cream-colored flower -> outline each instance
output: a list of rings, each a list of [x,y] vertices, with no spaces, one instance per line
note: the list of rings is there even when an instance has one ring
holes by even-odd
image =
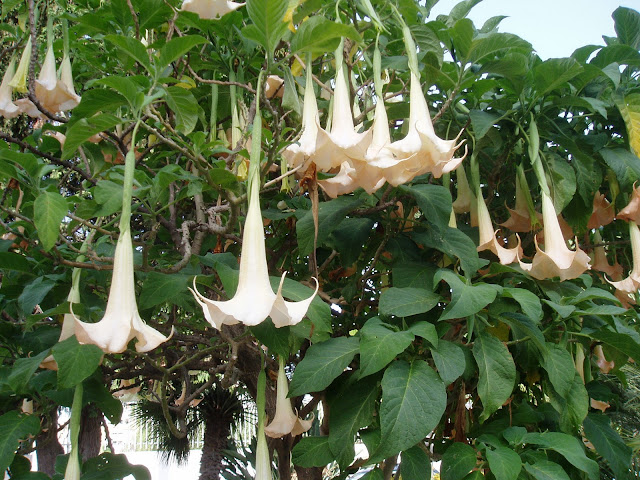
[[[65,81],[58,79],[55,63],[55,58],[53,48],[51,45],[47,51],[43,64],[36,83],[35,93],[38,100],[44,108],[51,112],[56,112],[68,110],[76,106],[80,102],[80,97],[75,93],[71,76],[71,69],[68,57],[66,57],[67,66],[61,67],[61,74],[64,73]]]
[[[128,343],[134,338],[138,339],[135,346],[137,352],[148,352],[169,339],[174,331],[167,337],[143,322],[138,311],[135,294],[133,251],[130,229],[126,228],[121,233],[116,246],[114,258],[114,264],[111,285],[104,317],[98,323],[86,323],[81,321],[72,313],[75,324],[75,333],[79,342],[85,344],[94,344],[101,348],[105,353],[121,353],[126,349]]]
[[[631,242],[633,262],[632,272],[630,272],[628,277],[620,281],[613,281],[606,279],[609,283],[615,287],[617,291],[627,296],[630,294],[635,294],[640,286],[640,230],[634,221],[629,221],[629,229]]]
[[[233,298],[226,301],[216,301],[207,299],[198,292],[194,282],[194,288],[190,290],[203,309],[205,317],[210,324],[219,330],[223,324],[242,323],[246,325],[257,325],[270,316],[276,327],[297,324],[302,320],[318,290],[317,280],[315,292],[305,300],[297,302],[285,301],[281,292],[286,272],[282,275],[277,293],[273,292],[269,279],[265,248],[263,224],[259,201],[259,179],[250,179],[249,204],[243,235],[238,286]]]
[[[28,89],[27,82],[32,47],[31,38],[30,35],[21,56],[20,61],[14,75],[9,84],[14,90],[20,93],[27,93]]]
[[[12,59],[9,64],[3,76],[2,82],[0,85],[0,116],[7,118],[13,118],[21,114],[20,108],[12,102],[12,94],[13,88],[9,85],[14,76],[15,72],[15,59]]]
[[[588,230],[601,227],[610,223],[614,220],[615,213],[612,204],[607,200],[605,196],[598,191],[595,193],[593,201],[593,207],[592,214],[587,225]]]
[[[636,188],[635,183],[634,185],[632,195],[632,197],[627,206],[626,206],[617,214],[617,218],[626,220],[634,222],[639,225],[640,221],[640,187]]]
[[[203,19],[217,19],[245,5],[245,3],[237,3],[227,0],[184,0],[180,10],[196,13]]]
[[[510,218],[500,225],[514,232],[528,232],[532,230],[532,223],[526,195],[521,182],[522,181],[526,182],[519,171],[516,181],[515,204],[515,209],[507,208],[510,213]]]
[[[311,428],[313,421],[313,417],[308,420],[303,420],[299,418],[292,408],[290,399],[288,397],[288,381],[285,373],[284,364],[284,360],[281,356],[279,359],[279,369],[277,383],[277,389],[276,412],[274,417],[268,426],[265,427],[265,434],[272,438],[280,438],[288,434],[295,436],[300,435]]]
[[[454,153],[464,142],[457,142],[461,132],[455,140],[442,140],[435,133],[426,100],[422,91],[418,74],[411,71],[409,129],[405,138],[392,143],[381,151],[379,158],[370,163],[375,166],[384,169],[384,175],[389,183],[395,186],[405,183],[417,176],[430,173],[436,178],[455,169],[462,161],[464,157],[453,158]]]
[[[271,468],[271,463],[268,446],[264,430],[264,426],[260,423],[258,430],[257,436],[256,459],[256,463],[255,468],[256,472],[255,476],[255,480],[273,480],[273,476]]]
[[[81,476],[81,467],[78,452],[78,447],[73,448],[69,456],[67,465],[65,470],[64,479],[67,480],[80,480]]]
[[[506,248],[503,242],[499,241],[496,236],[497,230],[494,231],[492,221],[488,209],[484,200],[480,194],[480,190],[478,190],[477,204],[478,214],[479,242],[477,249],[478,252],[485,250],[491,250],[499,259],[501,264],[506,265],[516,262],[523,254],[518,236],[518,246],[511,248]]]
[[[270,75],[266,77],[265,86],[265,97],[269,99],[274,98],[282,98],[284,94],[284,80],[277,75]]]
[[[470,188],[464,167],[461,166],[455,170],[457,183],[456,187],[457,195],[456,200],[452,203],[453,211],[459,214],[470,212],[472,203],[476,199]]]
[[[591,257],[592,270],[600,271],[605,273],[614,280],[618,280],[622,278],[623,268],[617,261],[613,266],[609,264],[604,246],[601,245],[594,248]],[[593,243],[598,244],[602,242],[602,238],[599,231],[596,229],[594,236]]]
[[[521,268],[526,271],[533,277],[540,280],[556,277],[560,277],[561,281],[578,277],[587,270],[591,268],[588,255],[578,247],[576,238],[576,250],[572,251],[568,247],[562,234],[560,225],[554,207],[553,202],[549,195],[543,191],[542,196],[542,210],[544,227],[545,251],[541,250],[535,238],[536,253],[531,264],[525,263],[519,260]]]
[[[607,360],[605,356],[601,345],[597,345],[594,349],[594,352],[596,356],[596,363],[602,373],[606,374],[610,372],[615,366],[615,362],[612,360]]]
[[[68,55],[64,55],[59,71],[60,81],[69,96],[69,99],[60,103],[59,107],[59,111],[67,111],[73,109],[80,103],[81,97],[76,93],[73,82],[71,63]]]

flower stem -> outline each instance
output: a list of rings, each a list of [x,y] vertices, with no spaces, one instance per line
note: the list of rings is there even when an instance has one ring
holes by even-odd
[[[126,155],[125,160],[125,171],[123,187],[123,193],[122,212],[119,227],[121,235],[130,228],[131,208],[133,181],[135,170],[136,159],[135,156],[136,134],[141,121],[142,120],[138,119],[131,134],[131,141],[129,150]]]

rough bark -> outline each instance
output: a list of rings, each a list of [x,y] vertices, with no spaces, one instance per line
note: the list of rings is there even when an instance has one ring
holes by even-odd
[[[322,468],[315,467],[311,468],[304,468],[295,466],[295,470],[297,475],[298,480],[322,480]]]
[[[79,436],[79,452],[83,462],[99,455],[101,448],[102,433],[101,429],[102,419],[102,413],[94,404],[87,404],[82,411],[81,426]]]
[[[230,433],[230,425],[221,418],[214,415],[206,420],[200,468],[200,475],[199,480],[219,480],[221,471],[223,466],[222,463],[224,457],[222,452],[227,446],[228,437]]]
[[[64,450],[57,437],[58,421],[58,417],[57,406],[54,406],[49,413],[49,426],[47,430],[40,433],[36,440],[36,451],[38,466],[38,471],[43,472],[51,477],[55,472],[56,456],[64,454]]]

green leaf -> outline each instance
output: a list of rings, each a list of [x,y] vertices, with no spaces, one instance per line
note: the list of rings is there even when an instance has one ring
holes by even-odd
[[[499,121],[502,117],[496,114],[479,110],[471,110],[469,113],[474,133],[476,140],[480,140],[489,130],[493,126]]]
[[[99,114],[89,118],[84,118],[74,123],[66,132],[66,138],[62,153],[62,160],[67,160],[72,157],[80,145],[96,134],[110,129],[123,122],[119,118],[109,114]]]
[[[433,277],[438,268],[434,265],[429,263],[415,262],[395,263],[392,270],[393,286],[400,288],[409,287],[420,288],[433,291]]]
[[[291,39],[291,53],[300,52],[310,52],[314,54],[321,54],[327,52],[333,52],[338,46],[342,37],[349,37],[357,43],[362,43],[362,38],[355,28],[351,25],[333,22],[321,16],[313,16],[302,23]]]
[[[597,480],[599,477],[599,468],[597,462],[588,458],[585,454],[583,445],[579,439],[567,434],[555,432],[549,432],[539,433],[528,433],[524,438],[524,442],[540,446],[554,450],[566,458],[565,459],[575,467],[586,473],[591,480]]]
[[[0,472],[4,473],[12,462],[15,453],[19,445],[20,440],[26,439],[30,436],[35,437],[40,431],[40,422],[38,416],[34,415],[20,415],[17,411],[13,410],[0,416],[0,432],[3,432],[0,436]]]
[[[406,186],[404,185],[400,186],[400,190],[414,197],[418,205],[429,221],[443,228],[448,226],[449,221],[452,208],[452,199],[449,190],[444,186],[428,184],[417,184],[419,185]]]
[[[543,314],[541,303],[539,297],[529,290],[522,288],[511,288],[505,287],[502,291],[502,296],[505,297],[511,298],[517,302],[521,307],[524,314],[537,324],[541,321]]]
[[[547,343],[546,353],[542,356],[541,363],[542,367],[546,370],[552,384],[557,393],[565,399],[571,389],[576,372],[571,354],[563,347],[557,344],[551,343]]]
[[[439,64],[441,65],[443,60],[443,48],[440,40],[435,32],[427,25],[419,23],[409,25],[411,32],[421,52],[430,52],[434,54],[437,59]]]
[[[186,35],[181,37],[174,37],[161,48],[157,62],[157,66],[159,70],[163,69],[178,58],[184,55],[195,46],[207,43],[207,39],[199,35]]]
[[[434,280],[438,282],[440,278],[446,281],[452,290],[451,299],[449,304],[438,320],[439,321],[450,319],[467,317],[476,313],[481,310],[494,300],[497,294],[497,290],[495,285],[488,284],[466,285],[455,273],[450,270],[441,269],[436,274]]]
[[[107,180],[103,179],[97,183],[93,190],[93,195],[95,200],[101,207],[98,213],[102,216],[111,215],[122,210],[122,201],[123,185]]]
[[[503,447],[498,447],[494,450],[487,449],[486,455],[491,471],[497,480],[515,480],[517,479],[522,468],[522,463],[520,457],[516,452],[509,448]]]
[[[375,317],[368,320],[361,330],[360,351],[360,376],[361,378],[379,371],[383,368],[410,345],[414,339],[413,333],[405,331],[396,332],[386,327],[379,318]]]
[[[604,148],[599,151],[606,163],[614,172],[623,190],[628,191],[632,188],[634,183],[640,178],[640,163],[635,155],[628,150],[619,148],[615,149]]]
[[[522,339],[525,337],[529,337],[530,339],[543,354],[546,352],[546,344],[544,336],[538,325],[531,320],[529,316],[514,312],[505,312],[500,315],[500,319],[511,327],[514,339]]]
[[[481,422],[487,419],[491,414],[499,409],[511,395],[515,384],[516,370],[512,356],[506,346],[494,336],[483,334],[475,338],[472,352],[479,368],[478,392],[484,408],[480,416]]]
[[[31,263],[28,258],[22,255],[16,253],[10,252],[0,252],[0,269],[3,271],[16,271],[24,273],[34,274],[34,267]]]
[[[400,477],[404,480],[426,480],[430,478],[431,466],[431,459],[423,449],[418,446],[415,446],[402,452],[401,456],[400,471]]]
[[[60,231],[60,226],[63,219],[68,211],[68,207],[66,199],[56,192],[45,191],[41,191],[36,198],[34,204],[34,223],[38,231],[38,235],[41,241],[42,246],[45,251],[50,250],[57,242]]]
[[[139,101],[139,96],[142,92],[142,86],[131,77],[124,77],[115,75],[111,75],[94,82],[98,85],[103,85],[112,89],[121,94],[132,109],[134,111]],[[106,92],[103,94],[114,94],[108,90],[98,90],[101,92]],[[112,95],[117,103],[121,95]],[[97,110],[98,112],[102,110]]]
[[[446,406],[446,394],[444,385],[433,369],[424,361],[418,360],[410,364],[402,359],[391,364],[385,371],[382,382],[382,403],[380,408],[381,438],[380,447],[372,454],[372,458],[383,459],[396,454],[414,445],[428,435],[438,424]]]
[[[568,476],[562,467],[556,463],[549,461],[540,459],[533,464],[526,463],[524,467],[527,472],[537,480],[569,480]]]
[[[144,465],[132,465],[124,454],[114,454],[105,452],[96,457],[88,459],[83,465],[82,480],[104,480],[118,478],[124,478],[131,474],[137,480],[152,480],[149,471]]]
[[[169,275],[156,272],[149,272],[144,281],[139,299],[139,304],[141,309],[149,308],[166,302],[170,302],[184,294],[184,293],[190,285],[190,275],[174,274]]]
[[[22,292],[18,298],[18,304],[24,314],[29,316],[33,311],[34,307],[40,303],[57,283],[53,280],[46,277],[37,277],[25,286]]]
[[[80,345],[74,336],[73,336],[55,345],[52,350],[52,354],[58,365],[58,385],[59,389],[64,389],[73,387],[80,383],[91,375],[99,366],[103,356],[102,350],[95,345]]]
[[[248,34],[252,39],[256,41],[264,47],[269,59],[273,59],[273,54],[275,47],[287,29],[287,23],[283,21],[288,5],[288,0],[247,0],[247,11],[250,18],[253,23],[253,27],[249,31],[246,27],[243,32]]]
[[[440,296],[428,290],[420,288],[401,288],[391,287],[382,292],[379,303],[380,314],[389,316],[390,315],[401,317],[406,317],[426,312],[430,310],[439,303]]]
[[[364,202],[360,197],[348,196],[341,196],[336,199],[327,202],[323,202],[319,205],[318,222],[318,237],[317,241],[318,247],[322,245],[332,231],[336,230],[349,212],[359,207]],[[296,232],[298,240],[298,247],[301,255],[309,255],[313,249],[314,239],[314,227],[312,211],[308,210],[296,223]]]
[[[290,386],[289,396],[294,397],[311,392],[322,391],[336,378],[340,375],[349,364],[359,349],[359,340],[354,337],[336,337],[321,343],[316,343],[309,348],[304,358],[296,367]]]
[[[176,86],[166,87],[167,95],[166,99],[168,107],[175,113],[176,119],[176,129],[181,133],[187,135],[192,132],[196,125],[198,118],[198,104],[194,96],[189,90]]]
[[[549,175],[552,185],[553,200],[554,206],[557,212],[561,212],[572,199],[576,190],[576,181],[574,169],[569,165],[565,159],[555,155],[546,155],[545,157],[548,163]]]
[[[91,116],[98,112],[110,111],[114,111],[119,107],[127,103],[127,99],[121,95],[107,89],[95,88],[82,93],[80,104],[73,109],[73,117],[77,119]],[[105,80],[112,77],[107,77]]]
[[[622,439],[617,431],[611,427],[609,417],[603,414],[589,413],[583,423],[585,436],[593,445],[598,453],[607,460],[615,475],[615,478],[621,479],[628,478],[631,466],[632,454],[632,450]]]
[[[526,54],[530,53],[532,48],[531,44],[518,36],[508,33],[500,33],[496,32],[485,36],[475,38],[471,45],[469,55],[470,60],[474,63],[482,63],[481,59],[493,59],[499,53],[509,50],[514,50]]]
[[[574,58],[553,58],[545,61],[538,65],[533,69],[534,81],[538,96],[542,96],[561,86],[582,72],[583,68]]]
[[[592,337],[605,343],[612,346],[635,360],[635,362],[640,363],[640,344],[629,335],[623,333],[613,332],[605,327],[591,334]]]
[[[6,381],[13,391],[18,394],[22,393],[25,389],[29,381],[38,368],[40,364],[46,357],[48,353],[48,349],[36,355],[31,357],[17,359],[14,363],[10,373]]]
[[[629,46],[636,50],[640,50],[640,13],[632,9],[624,7],[618,7],[612,14],[615,23],[614,25],[618,38],[621,43]]]
[[[139,40],[129,37],[118,35],[108,35],[104,38],[117,47],[132,58],[138,62],[153,76],[155,76],[155,72],[150,63],[146,47]]]
[[[418,233],[414,233],[413,237],[416,242],[426,247],[433,248],[452,257],[456,257],[460,259],[461,266],[464,271],[466,276],[470,277],[474,275],[476,271],[488,262],[479,258],[477,252],[475,243],[466,235],[456,228],[451,228],[447,226],[446,228],[429,228],[424,232]]]
[[[432,346],[438,348],[439,338],[435,325],[429,322],[425,321],[420,321],[410,326],[409,331],[415,335],[423,338],[429,342]]]
[[[260,342],[269,349],[269,354],[277,354],[283,357],[288,357],[290,352],[290,344],[289,340],[290,332],[290,327],[284,327],[276,328],[271,319],[267,318],[266,320],[255,326],[250,327],[251,331]]]
[[[441,480],[458,480],[462,479],[476,466],[477,460],[475,449],[469,445],[459,442],[455,442],[447,448],[442,457],[441,472]]]
[[[446,386],[450,384],[462,375],[466,367],[466,357],[461,347],[454,343],[444,340],[440,340],[437,345],[437,348],[432,348],[431,351],[433,359],[439,374]]]
[[[335,458],[341,467],[348,466],[353,460],[355,454],[354,445],[354,437],[360,428],[365,427],[372,423],[379,391],[377,377],[369,377],[346,385],[341,393],[331,400],[331,414],[329,418],[329,446]]]
[[[294,465],[304,468],[324,467],[334,460],[333,454],[329,447],[329,436],[323,436],[321,437],[303,437],[295,446],[292,451],[292,461]]]
[[[465,18],[458,20],[450,31],[451,38],[453,42],[453,53],[455,53],[455,59],[465,63],[469,58],[470,51],[472,43],[474,31],[474,27],[473,22],[469,19]]]

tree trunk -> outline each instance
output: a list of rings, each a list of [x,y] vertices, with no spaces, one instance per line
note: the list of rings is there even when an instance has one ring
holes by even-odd
[[[43,472],[52,477],[55,472],[55,464],[57,456],[64,454],[64,450],[57,437],[58,421],[58,417],[57,406],[54,405],[49,414],[50,420],[48,430],[40,433],[36,439],[36,451],[38,466],[38,471]]]
[[[295,470],[297,475],[298,480],[322,480],[322,468],[315,467],[311,468],[304,468],[295,466]]]
[[[94,404],[88,404],[82,409],[81,426],[79,436],[79,451],[82,462],[99,455],[101,448],[102,432],[101,428],[102,420],[102,413]]]
[[[227,447],[228,439],[230,432],[230,425],[221,418],[212,416],[206,420],[205,425],[199,480],[219,480],[222,467],[223,456],[222,452]]]

